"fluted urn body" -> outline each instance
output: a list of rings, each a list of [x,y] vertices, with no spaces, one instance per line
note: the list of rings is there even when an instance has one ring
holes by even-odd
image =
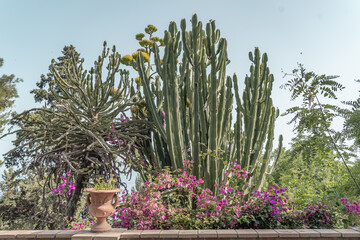
[[[107,190],[96,190],[91,188],[89,189],[85,189],[84,192],[90,192],[87,196],[86,201],[89,211],[91,215],[97,218],[97,221],[91,228],[92,231],[99,232],[107,231],[111,229],[111,227],[106,221],[107,217],[115,213],[115,209],[118,204],[118,197],[116,193],[121,191],[121,189]]]

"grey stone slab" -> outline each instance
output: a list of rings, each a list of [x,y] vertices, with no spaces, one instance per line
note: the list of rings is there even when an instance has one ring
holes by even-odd
[[[179,235],[180,230],[163,230],[160,232],[160,236],[158,237],[163,238],[168,238],[177,239]]]
[[[16,238],[16,236],[22,232],[24,231],[19,230],[15,230],[13,231],[0,231],[0,239],[9,239]]]
[[[237,229],[236,231],[238,235],[238,238],[257,238],[258,236],[258,232],[253,229]]]
[[[217,238],[217,231],[215,230],[198,230],[198,237],[201,238]]]
[[[42,231],[38,233],[37,232],[36,238],[44,238],[48,239],[51,238],[55,238],[57,233],[58,233],[62,230],[46,230]]]
[[[81,230],[63,230],[59,232],[58,232],[55,237],[55,238],[59,238],[63,239],[66,238],[70,238],[77,233],[81,232],[79,231]]]
[[[24,231],[16,236],[18,237],[16,238],[23,239],[31,239],[31,238],[35,239],[38,233],[42,232],[44,230],[26,230]]]
[[[140,235],[140,238],[146,238],[148,239],[159,238],[161,230],[143,230]]]
[[[121,239],[126,238],[124,239],[129,238],[140,238],[141,232],[144,230],[128,230],[124,232],[123,232],[120,237]]]
[[[335,231],[340,232],[342,237],[356,237],[360,238],[360,232],[356,231],[352,229],[334,229]]]
[[[180,230],[179,234],[179,238],[188,238],[186,239],[193,238],[198,238],[198,230]]]
[[[111,229],[111,230],[107,232],[103,232],[95,233],[93,237],[93,240],[119,240],[121,235],[124,231],[124,230]]]
[[[218,238],[237,238],[238,236],[238,234],[236,230],[232,229],[218,229],[217,232]]]
[[[300,237],[299,233],[293,230],[289,229],[275,229],[276,232],[278,232],[280,238],[298,238]]]
[[[277,238],[279,235],[275,230],[271,229],[258,229],[254,230],[258,233],[258,237],[261,238]]]
[[[89,230],[80,230],[79,232],[74,234],[75,235],[72,235],[71,239],[74,240],[92,240],[94,235],[94,233]]]
[[[321,237],[329,237],[327,238],[334,237],[341,237],[341,233],[338,232],[334,230],[328,229],[313,229],[316,231],[320,233]]]
[[[321,236],[319,232],[317,232],[312,229],[294,229],[294,231],[298,232],[300,236],[300,237],[304,238],[315,237],[319,237]]]

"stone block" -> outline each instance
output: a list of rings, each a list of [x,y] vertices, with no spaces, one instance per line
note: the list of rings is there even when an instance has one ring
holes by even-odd
[[[194,239],[198,238],[198,230],[180,230],[179,233],[179,238],[193,239],[196,238]]]
[[[298,238],[300,237],[299,233],[293,230],[289,229],[276,229],[275,231],[279,234],[279,238]]]
[[[258,237],[261,238],[277,238],[279,235],[275,230],[271,229],[258,229],[254,230],[258,233]]]
[[[238,234],[236,230],[232,229],[218,229],[217,232],[218,238],[234,239],[238,237]]]
[[[163,239],[177,239],[179,235],[180,230],[163,230],[160,232],[160,236],[159,237]]]

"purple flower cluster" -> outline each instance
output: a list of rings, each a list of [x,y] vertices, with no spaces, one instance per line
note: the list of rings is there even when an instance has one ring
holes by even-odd
[[[62,176],[61,177],[62,181],[59,184],[58,188],[52,188],[52,192],[54,195],[59,194],[63,194],[65,190],[66,192],[67,190],[68,195],[72,194],[71,193],[75,188],[74,182],[69,180],[71,177],[71,173],[69,171],[65,173],[67,174]]]
[[[246,202],[244,204],[242,208],[243,211],[242,214],[252,216],[252,220],[244,227],[255,228],[278,228],[282,226],[280,225],[287,224],[291,220],[293,221],[298,218],[297,214],[294,210],[294,202],[289,201],[289,197],[285,195],[287,188],[280,188],[276,186],[270,186],[268,190],[261,192],[256,190],[251,198]]]
[[[284,205],[286,204],[289,197],[285,196],[285,191],[288,189],[284,188],[279,188],[275,185],[276,186],[270,186],[268,191],[261,192],[256,190],[254,193],[255,200],[259,201],[260,199],[260,203],[268,203],[270,211],[270,217],[272,217],[275,215],[279,215],[284,211],[291,210],[292,208],[291,206],[287,207]]]
[[[351,204],[346,203],[350,200],[347,198],[341,198],[340,201],[344,204],[346,204],[346,209],[349,214],[356,214],[354,215],[359,216],[360,212],[360,206],[358,202],[357,201],[353,201],[353,203]]]
[[[335,211],[333,207],[327,205],[320,202],[317,204],[308,204],[303,211],[303,220],[307,227],[310,228],[333,228],[335,225],[337,221],[336,217],[334,213]]]

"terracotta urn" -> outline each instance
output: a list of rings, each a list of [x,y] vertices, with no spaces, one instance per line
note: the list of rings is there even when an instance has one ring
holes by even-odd
[[[97,222],[91,227],[91,231],[98,232],[102,232],[110,230],[111,226],[106,222],[107,217],[115,213],[115,209],[118,204],[118,197],[116,193],[122,191],[121,189],[107,190],[97,190],[90,188],[84,190],[84,192],[90,192],[87,196],[86,201],[89,211],[91,215],[97,218]]]

